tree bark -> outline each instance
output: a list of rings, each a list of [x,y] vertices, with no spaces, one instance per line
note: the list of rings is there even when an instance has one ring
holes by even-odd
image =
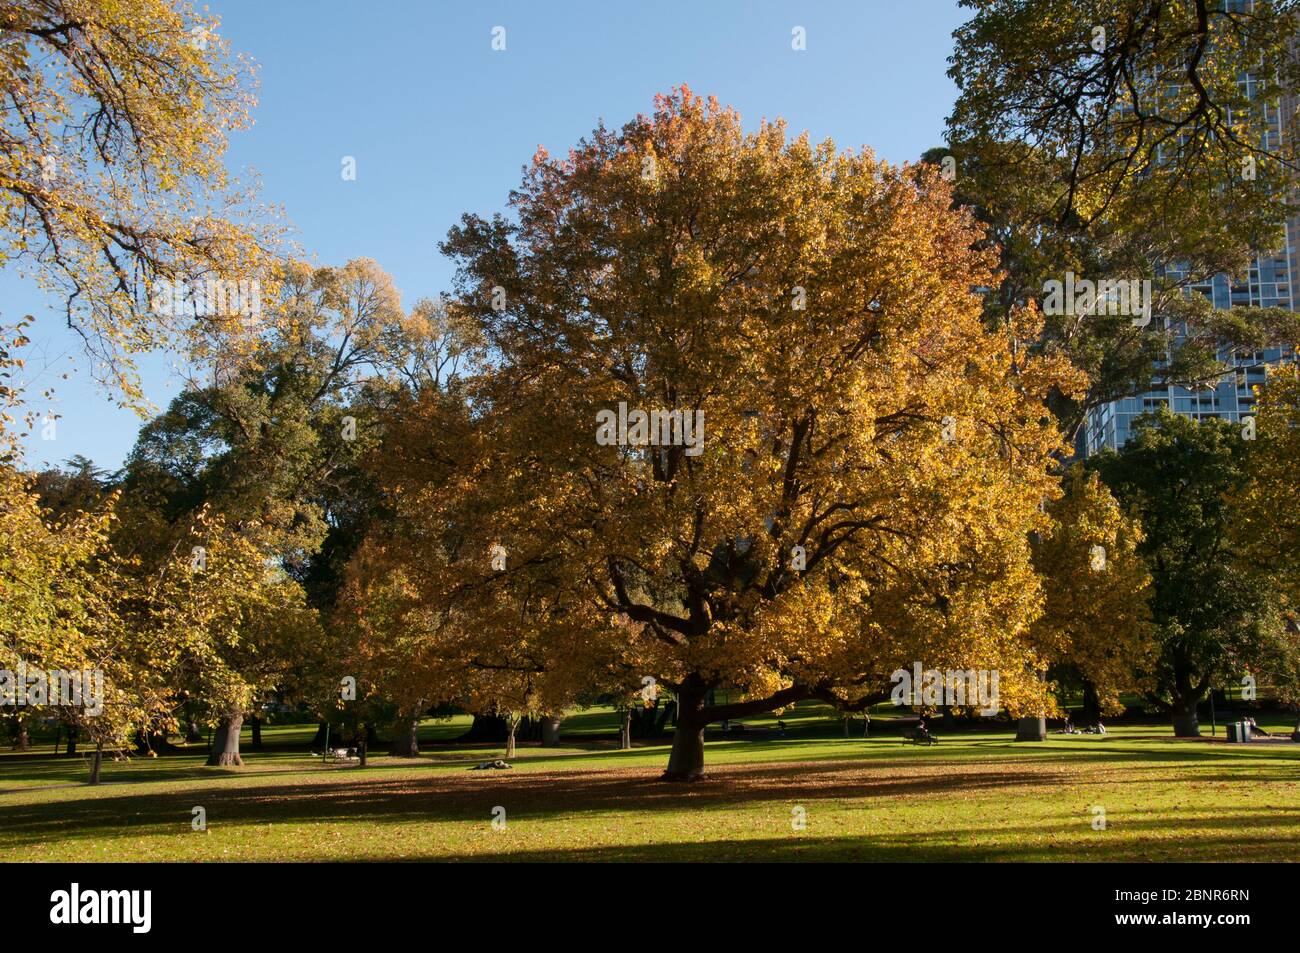
[[[562,717],[558,715],[543,715],[541,722],[541,747],[555,747],[559,745]]]
[[[1101,714],[1100,703],[1095,684],[1086,678],[1083,682],[1083,703],[1080,718],[1083,726],[1093,726],[1099,724],[1101,720]]]
[[[309,750],[323,750],[327,740],[327,730],[328,722],[323,720],[318,723],[318,725],[316,733],[308,745]]]
[[[620,729],[620,750],[631,750],[631,742],[632,712],[631,707],[623,708]]]
[[[28,750],[30,743],[27,721],[26,717],[16,714],[12,716],[13,718],[14,750],[24,751]]]
[[[67,756],[76,754],[78,735],[78,727],[74,724],[68,726],[68,732],[64,755]]]
[[[677,693],[678,701],[676,724],[668,766],[661,778],[666,781],[696,781],[704,778],[704,731],[707,724],[705,712],[705,692],[684,683]]]
[[[1023,717],[1019,720],[1016,741],[1044,741],[1047,735],[1046,720],[1042,715],[1037,717]]]
[[[1046,719],[1044,715],[1036,717],[1023,717],[1019,720],[1016,741],[1046,741],[1047,734]],[[1037,676],[1041,682],[1047,682],[1047,671],[1038,671]]]
[[[506,718],[508,734],[506,740],[505,759],[514,759],[516,750],[516,733],[519,723],[519,719],[513,715]]]
[[[167,732],[155,730],[150,731],[142,729],[137,732],[134,743],[138,754],[153,756],[176,751],[176,747],[169,742]]]
[[[263,745],[261,729],[263,725],[259,716],[253,716],[249,718],[251,730],[250,750],[261,751]]]
[[[210,754],[206,764],[210,766],[242,766],[242,759],[240,755],[240,732],[243,721],[243,714],[224,717],[216,729]]]
[[[1200,734],[1196,702],[1179,701],[1175,703],[1171,713],[1175,737],[1200,737]]]
[[[498,743],[504,741],[508,732],[505,718],[500,715],[492,714],[474,714],[471,726],[465,733],[458,737],[457,741],[464,743],[483,742],[494,742]]]
[[[358,753],[359,767],[365,768],[367,764],[367,749],[372,727],[367,722],[362,728],[358,743]]]
[[[420,719],[418,713],[408,718],[400,719],[394,727],[394,735],[392,744],[390,748],[390,755],[397,757],[412,758],[419,757],[418,729]]]
[[[98,742],[93,756],[90,776],[88,784],[97,786],[100,782],[100,778],[102,763],[102,756],[103,742]]]

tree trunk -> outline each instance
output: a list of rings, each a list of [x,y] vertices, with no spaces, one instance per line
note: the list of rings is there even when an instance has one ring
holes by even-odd
[[[1177,701],[1172,710],[1172,720],[1175,737],[1199,737],[1200,734],[1196,702]]]
[[[390,748],[390,755],[397,757],[412,758],[419,757],[418,730],[420,718],[418,713],[406,719],[400,719],[394,727],[394,735],[392,744]]]
[[[68,726],[67,742],[65,747],[64,756],[76,755],[76,750],[78,735],[78,730],[76,724]]]
[[[623,710],[620,731],[620,750],[631,750],[631,744],[632,709],[628,707]]]
[[[847,715],[842,716],[843,728],[843,732],[845,739],[850,738],[850,728],[851,716]]]
[[[142,729],[137,732],[134,742],[138,753],[152,757],[169,752],[173,752],[177,749],[168,740],[167,731],[150,731]]]
[[[1037,717],[1023,717],[1019,720],[1016,741],[1044,741],[1047,735],[1046,720],[1042,715]]]
[[[97,786],[100,782],[100,778],[102,762],[102,756],[103,742],[98,742],[93,756],[89,784]]]
[[[865,710],[863,712],[863,732],[862,736],[865,738],[869,736],[870,720],[869,712]]]
[[[367,764],[367,749],[370,738],[371,730],[369,723],[362,726],[358,743],[358,753],[359,767],[365,768]]]
[[[525,715],[520,721],[516,731],[516,741],[542,741],[542,733],[543,719]]]
[[[1101,714],[1100,703],[1095,684],[1086,678],[1083,682],[1083,702],[1080,718],[1083,726],[1093,726],[1099,724],[1101,720]]]
[[[13,717],[14,750],[24,751],[28,750],[30,743],[27,721],[26,717],[15,714]]]
[[[463,743],[482,742],[500,742],[505,740],[507,733],[506,719],[500,715],[490,714],[475,714],[470,728],[456,740]]]
[[[661,779],[667,781],[695,781],[704,778],[704,732],[707,722],[705,713],[705,691],[684,686],[678,692],[678,705],[676,723],[668,766]]]
[[[544,715],[541,722],[541,747],[555,747],[559,745],[562,717],[558,715]]]
[[[240,755],[240,732],[243,721],[243,714],[224,717],[216,728],[210,754],[206,764],[210,766],[242,766],[242,759]]]
[[[251,735],[250,750],[261,751],[263,743],[261,731],[262,725],[260,717],[253,715],[250,719]]]
[[[1022,717],[1019,723],[1015,741],[1044,741],[1047,736],[1046,718],[1042,716],[1036,717]],[[1047,682],[1047,671],[1040,671],[1036,674],[1040,682]]]
[[[315,735],[309,743],[309,750],[324,750],[327,740],[327,732],[328,722],[323,720],[318,723],[317,731]]]
[[[516,748],[516,735],[519,719],[513,716],[506,719],[508,732],[506,742],[505,759],[509,760],[515,758]]]

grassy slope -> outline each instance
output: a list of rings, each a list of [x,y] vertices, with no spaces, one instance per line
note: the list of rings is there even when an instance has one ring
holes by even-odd
[[[667,758],[662,744],[621,753],[605,742],[554,749],[522,747],[511,771],[466,771],[469,764],[500,754],[499,748],[439,748],[415,761],[376,756],[367,768],[333,767],[287,747],[249,755],[242,770],[204,768],[199,753],[105,765],[105,785],[87,788],[82,759],[37,754],[0,756],[0,860],[616,859],[1123,860],[1288,860],[1300,858],[1300,746],[1286,742],[1231,746],[1218,741],[1174,741],[1164,727],[1117,728],[1110,736],[1054,736],[1042,744],[1013,744],[1004,732],[950,735],[936,748],[903,747],[895,736],[848,740],[830,735],[710,742],[707,754],[712,779],[692,786],[663,785],[654,781]],[[267,744],[306,743],[309,725],[267,728]],[[608,728],[613,720],[595,712],[566,721],[566,730]],[[428,723],[422,733],[430,739],[455,737],[463,723]],[[191,831],[192,807],[207,809],[208,832]],[[490,820],[495,806],[506,808],[507,827],[496,831]],[[1093,830],[1093,806],[1105,807],[1107,830]],[[791,829],[795,806],[806,811],[806,829]],[[786,722],[816,724],[817,715],[798,711]]]

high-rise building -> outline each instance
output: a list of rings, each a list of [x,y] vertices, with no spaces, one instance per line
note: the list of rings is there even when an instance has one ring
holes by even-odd
[[[1091,454],[1106,446],[1116,450],[1129,440],[1134,420],[1142,415],[1167,407],[1175,413],[1198,420],[1213,417],[1235,421],[1253,414],[1255,399],[1253,388],[1264,382],[1268,365],[1296,359],[1294,349],[1273,347],[1255,351],[1235,352],[1229,348],[1220,349],[1219,359],[1232,368],[1216,381],[1203,388],[1197,389],[1154,383],[1151,389],[1139,395],[1110,402],[1090,411],[1086,424],[1085,443],[1086,453]]]
[[[1080,447],[1087,456],[1106,446],[1116,450],[1128,441],[1135,418],[1165,406],[1176,413],[1196,419],[1215,417],[1236,421],[1253,413],[1255,398],[1252,388],[1264,383],[1267,366],[1297,359],[1297,353],[1289,345],[1244,352],[1225,347],[1219,350],[1218,359],[1230,368],[1221,378],[1197,389],[1173,386],[1154,381],[1150,390],[1138,395],[1110,402],[1089,411]],[[1217,309],[1238,306],[1271,307],[1300,310],[1300,214],[1286,221],[1284,249],[1253,256],[1245,282],[1234,282],[1227,274],[1216,275],[1212,280],[1191,286],[1191,292],[1205,294]],[[1277,149],[1293,125],[1300,102],[1300,95],[1286,95],[1278,106],[1263,105],[1268,124],[1263,145],[1270,150]],[[1248,75],[1245,80],[1250,96],[1254,97],[1254,78]],[[1300,56],[1300,47],[1292,46],[1292,56]],[[1176,329],[1170,343],[1178,344]]]

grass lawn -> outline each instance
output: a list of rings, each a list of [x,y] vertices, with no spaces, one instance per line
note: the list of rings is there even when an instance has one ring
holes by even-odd
[[[200,751],[105,765],[103,785],[87,788],[85,761],[36,752],[0,754],[0,861],[304,860],[884,860],[1272,861],[1300,859],[1300,745],[1284,741],[1229,745],[1221,739],[1174,740],[1167,726],[1119,727],[1106,737],[1052,735],[1047,742],[1015,744],[1007,731],[947,734],[933,749],[903,746],[895,734],[845,740],[820,714],[797,711],[783,718],[793,729],[784,737],[710,741],[706,756],[711,778],[689,786],[658,783],[668,752],[663,743],[619,752],[612,741],[568,741],[560,749],[521,745],[512,770],[468,771],[469,765],[500,755],[500,746],[454,747],[464,721],[425,723],[424,740],[444,742],[415,760],[372,756],[367,768],[324,765],[303,750],[313,726],[269,726],[266,751],[246,753],[243,769],[205,768]],[[565,721],[566,732],[613,729],[613,715],[593,711]],[[194,806],[206,808],[208,831],[190,829]],[[1105,809],[1106,830],[1094,830],[1094,806]],[[506,828],[493,829],[493,809],[505,807]],[[805,829],[792,829],[797,807],[804,809]],[[1261,722],[1270,730],[1290,731],[1281,720]]]

